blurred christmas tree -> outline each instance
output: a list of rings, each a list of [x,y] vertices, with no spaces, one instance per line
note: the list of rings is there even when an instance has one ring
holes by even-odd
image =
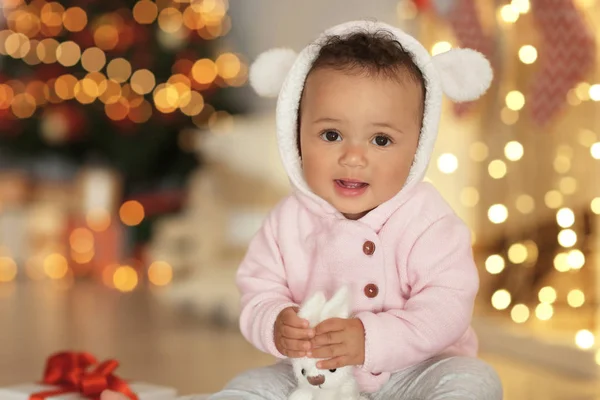
[[[228,33],[231,23],[226,0],[141,0],[136,2],[115,0],[66,0],[61,2],[5,0],[1,4],[0,60],[0,151],[11,155],[13,161],[26,166],[47,156],[78,166],[97,162],[117,171],[123,180],[122,199],[145,199],[146,219],[136,229],[137,240],[146,240],[152,217],[177,208],[183,196],[183,186],[190,171],[198,167],[197,157],[192,150],[192,131],[217,122],[243,110],[230,101],[231,91],[246,83],[247,67],[239,56],[227,51],[220,38]],[[166,194],[170,201],[160,200]]]

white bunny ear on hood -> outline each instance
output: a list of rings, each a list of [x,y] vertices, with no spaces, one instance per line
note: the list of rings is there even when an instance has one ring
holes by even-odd
[[[350,303],[350,296],[348,287],[342,286],[324,306],[320,318],[320,322],[330,318],[349,318],[351,306]]]
[[[277,97],[281,89],[289,71],[297,58],[296,52],[288,48],[275,48],[264,52],[259,55],[250,67],[249,76],[249,82],[258,95],[265,97]]]
[[[320,321],[319,319],[321,315],[322,310],[326,303],[325,295],[321,292],[316,292],[303,303],[300,308],[298,314],[300,318],[308,320],[310,327],[316,326]]]
[[[493,71],[489,61],[485,57],[484,55],[474,50],[465,48],[456,48],[432,57],[432,61],[439,73],[442,89],[448,97],[456,102],[463,102],[475,100],[481,96],[487,91],[491,84],[493,76]]]

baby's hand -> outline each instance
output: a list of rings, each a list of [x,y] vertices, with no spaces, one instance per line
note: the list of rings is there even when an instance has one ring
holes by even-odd
[[[314,335],[314,330],[309,328],[309,322],[298,317],[296,307],[288,307],[280,312],[275,322],[274,333],[274,338],[276,347],[279,352],[284,355],[291,358],[299,358],[309,355],[310,346],[310,340]]]
[[[101,393],[101,395],[100,400],[129,400],[128,397],[120,393],[107,390],[106,390]]]
[[[335,369],[350,365],[361,365],[364,363],[365,341],[365,336],[364,327],[361,321],[356,318],[344,319],[336,318],[332,318],[324,321],[315,327],[316,335],[312,342],[312,357],[326,359],[317,363],[317,368],[322,369]]]

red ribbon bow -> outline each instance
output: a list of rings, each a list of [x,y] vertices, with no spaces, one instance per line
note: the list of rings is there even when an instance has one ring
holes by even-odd
[[[47,361],[43,380],[44,384],[57,386],[60,388],[40,392],[30,395],[30,400],[43,400],[49,397],[69,393],[77,392],[92,400],[99,400],[101,394],[105,389],[120,392],[132,400],[138,400],[137,396],[131,390],[125,381],[112,373],[119,365],[117,361],[110,359],[99,364],[93,355],[84,352],[80,353],[72,352],[61,352],[50,357]],[[97,365],[92,370],[88,370],[92,365]]]

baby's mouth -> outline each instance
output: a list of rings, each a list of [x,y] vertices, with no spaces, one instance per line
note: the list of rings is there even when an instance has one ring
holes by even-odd
[[[353,181],[347,180],[343,180],[337,179],[339,180],[335,180],[336,184],[337,184],[342,187],[350,189],[359,189],[368,186],[368,183],[357,181],[351,180]]]

